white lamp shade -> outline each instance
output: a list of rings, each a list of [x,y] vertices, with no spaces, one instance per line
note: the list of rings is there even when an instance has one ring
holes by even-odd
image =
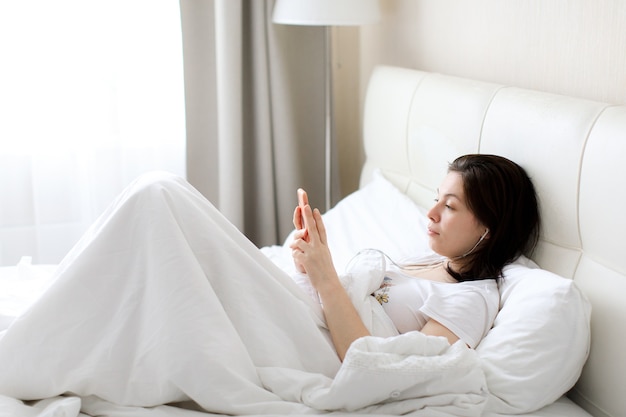
[[[273,23],[296,25],[327,26],[359,25],[377,22],[380,18],[379,0],[276,0],[273,11]]]

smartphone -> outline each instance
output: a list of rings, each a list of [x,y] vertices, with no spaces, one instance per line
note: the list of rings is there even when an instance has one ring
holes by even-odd
[[[297,191],[298,200],[298,204],[300,207],[304,207],[307,203],[308,205],[308,197],[306,191],[301,188],[300,187]]]
[[[304,206],[308,204],[308,196],[306,192],[306,191],[301,188],[298,188],[297,193],[298,201],[298,205],[301,209],[305,207]],[[297,228],[300,230],[304,228],[304,223],[301,211],[299,222],[299,224]],[[304,238],[308,237],[308,232],[306,231],[305,230]]]

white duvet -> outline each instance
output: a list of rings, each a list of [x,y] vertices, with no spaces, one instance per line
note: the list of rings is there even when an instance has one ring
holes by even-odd
[[[320,306],[293,279],[253,245],[196,191],[178,178],[161,174],[143,177],[125,191],[62,262],[50,289],[4,333],[0,342],[0,416],[77,416],[82,414],[113,416],[197,416],[204,412],[228,414],[307,414],[348,412],[427,416],[481,416],[488,396],[486,381],[475,351],[460,343],[451,346],[442,338],[428,337],[416,332],[395,336],[362,338],[355,342],[341,364],[328,338]],[[377,268],[359,267],[343,278],[363,319],[377,337],[394,334],[379,307],[368,294],[382,276]],[[378,261],[364,258],[362,265]]]

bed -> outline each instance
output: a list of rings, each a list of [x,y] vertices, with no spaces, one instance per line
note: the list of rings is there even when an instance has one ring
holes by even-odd
[[[619,169],[626,158],[626,106],[618,106],[403,68],[377,67],[372,74],[365,103],[363,137],[366,156],[360,188],[324,215],[337,269],[344,272],[356,252],[374,247],[397,259],[425,250],[425,208],[430,206],[448,163],[458,155],[469,153],[492,153],[509,157],[525,167],[533,179],[539,194],[544,224],[541,240],[532,260],[523,258],[507,268],[501,287],[501,309],[490,333],[471,355],[477,366],[462,375],[455,373],[445,376],[460,381],[478,370],[482,382],[475,397],[433,394],[431,398],[446,399],[446,408],[428,401],[407,402],[402,389],[390,389],[386,397],[367,403],[356,403],[367,390],[394,383],[397,364],[414,366],[415,352],[389,351],[376,340],[359,343],[353,356],[387,354],[388,363],[373,374],[381,380],[369,383],[362,377],[341,386],[335,405],[318,412],[315,408],[265,410],[263,414],[394,415],[405,413],[418,416],[487,416],[522,415],[528,417],[620,417],[626,415],[626,363],[622,358],[626,309],[621,296],[626,288],[624,246],[617,237],[626,234],[626,221],[620,208],[626,197]],[[23,416],[125,416],[200,417],[210,415],[184,403],[126,407],[97,397],[66,394],[39,399],[0,395],[0,415]],[[48,288],[54,266],[31,265],[27,257],[18,266],[1,269],[0,327],[7,328]],[[260,255],[296,279],[286,245],[262,248]],[[268,381],[275,390],[296,380],[288,375]],[[357,371],[372,371],[360,362]],[[411,405],[397,408],[395,402]],[[413,373],[401,377],[416,378]]]

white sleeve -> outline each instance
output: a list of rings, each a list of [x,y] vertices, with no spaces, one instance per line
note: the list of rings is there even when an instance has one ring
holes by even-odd
[[[472,348],[476,347],[492,325],[493,319],[486,296],[482,291],[474,288],[463,288],[450,293],[440,293],[436,292],[427,298],[426,303],[419,309],[422,313],[442,324]]]

